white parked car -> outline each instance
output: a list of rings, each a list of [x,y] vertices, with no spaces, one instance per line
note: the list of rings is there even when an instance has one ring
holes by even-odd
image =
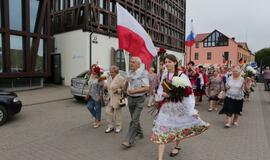
[[[88,83],[89,77],[88,70],[83,72],[74,78],[71,79],[71,87],[70,85],[71,94],[73,95],[76,100],[80,101],[84,101],[84,99],[88,93],[89,92],[89,88]],[[106,69],[102,75],[108,77],[109,75],[109,71],[107,70]],[[126,77],[126,75],[127,75],[125,71],[119,70],[121,71],[119,71],[122,76]]]

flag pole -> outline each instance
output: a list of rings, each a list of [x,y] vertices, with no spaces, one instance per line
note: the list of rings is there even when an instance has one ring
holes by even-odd
[[[193,19],[191,19],[191,33],[193,33]],[[191,61],[191,55],[192,45],[190,45],[190,50],[189,61]]]
[[[190,52],[189,63],[191,60],[191,52],[192,46],[190,46]]]

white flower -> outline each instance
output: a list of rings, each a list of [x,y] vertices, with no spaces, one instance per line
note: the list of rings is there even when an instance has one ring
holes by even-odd
[[[179,87],[185,88],[185,87],[189,85],[189,84],[186,79],[181,77],[175,76],[172,78],[172,85],[178,88]]]
[[[252,71],[254,69],[250,66],[247,66],[246,69],[248,71]]]
[[[256,70],[252,67],[251,66],[247,66],[246,71],[250,71],[254,74],[256,74]]]

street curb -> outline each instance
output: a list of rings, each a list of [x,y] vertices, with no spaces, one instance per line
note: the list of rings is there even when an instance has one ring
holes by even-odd
[[[22,105],[22,107],[27,107],[40,104],[51,103],[61,101],[70,100],[68,99],[73,99],[73,97],[69,97],[71,98],[64,98],[60,99],[52,100],[41,102],[34,103]]]

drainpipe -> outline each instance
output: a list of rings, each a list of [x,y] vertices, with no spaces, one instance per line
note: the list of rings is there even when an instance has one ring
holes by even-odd
[[[94,32],[92,31],[91,30],[89,37],[90,42],[89,45],[89,70],[91,68],[92,62],[92,36]]]
[[[90,24],[91,31],[89,37],[90,42],[89,45],[89,70],[91,68],[92,62],[92,36],[94,32],[94,30],[92,24],[91,14],[92,12],[92,8],[94,4],[94,1],[91,1],[90,6],[89,16]],[[89,7],[89,2],[87,0],[88,5],[86,6]],[[88,24],[88,21],[87,22]]]

